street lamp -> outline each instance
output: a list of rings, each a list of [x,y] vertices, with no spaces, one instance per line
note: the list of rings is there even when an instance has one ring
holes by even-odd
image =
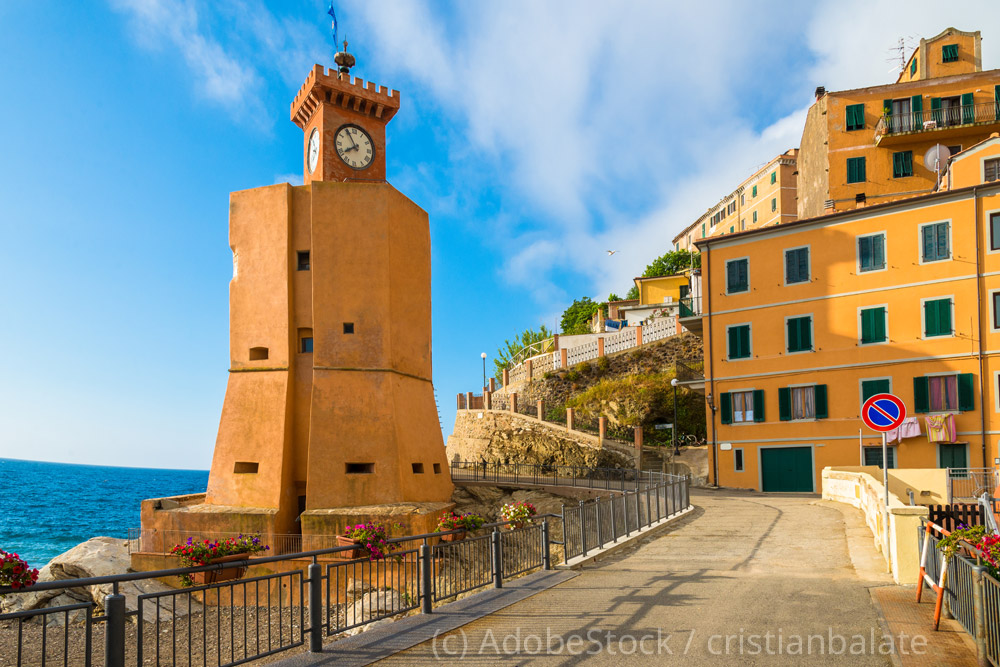
[[[482,351],[481,356],[483,363],[483,390],[486,391],[486,362],[487,354]]]
[[[670,383],[673,389],[673,411],[674,411],[672,431],[672,436],[674,451],[674,456],[678,456],[680,454],[677,441],[677,391],[678,381],[676,377],[670,380],[672,381]]]

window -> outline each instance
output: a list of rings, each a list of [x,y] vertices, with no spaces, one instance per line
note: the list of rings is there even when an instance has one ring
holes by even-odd
[[[911,77],[916,74],[917,64],[917,58],[915,58],[911,61],[910,72]]]
[[[974,377],[972,373],[914,377],[914,400],[915,412],[920,413],[950,411],[969,411],[974,410]]]
[[[864,465],[869,466],[877,466],[882,468],[882,446],[875,447],[864,447]],[[887,447],[888,469],[896,468],[895,461],[895,447]]]
[[[984,160],[984,182],[988,182],[1000,180],[1000,158],[996,158],[992,159]]]
[[[859,272],[866,272],[884,269],[886,267],[885,250],[885,237],[884,233],[870,235],[858,237],[858,264]]]
[[[736,293],[747,292],[749,288],[748,271],[748,258],[742,258],[740,259],[730,260],[726,262],[727,285],[727,293],[731,294]]]
[[[269,351],[267,347],[252,347],[249,351],[249,358],[251,361],[260,360],[267,360],[268,358]]]
[[[938,223],[929,224],[921,226],[921,240],[922,262],[930,262],[950,259],[949,222]]]
[[[810,281],[809,248],[807,247],[791,249],[785,251],[785,279],[786,285]]]
[[[757,185],[754,185],[752,188],[752,198],[756,198],[758,189]]]
[[[953,334],[952,325],[952,299],[950,297],[939,299],[930,299],[923,301],[924,337],[949,336]]]
[[[234,474],[254,474],[258,473],[259,467],[259,462],[234,462]]]
[[[962,145],[950,145],[946,147],[950,150],[949,151],[950,156],[953,157],[958,153],[962,151]]]
[[[754,224],[756,224],[758,219],[758,215],[757,211],[753,211],[752,216],[752,220]]]
[[[781,421],[828,418],[827,403],[827,385],[812,385],[810,386],[788,387],[779,388],[779,417]]]
[[[861,309],[859,314],[860,320],[860,340],[862,345],[886,342],[887,338],[886,333],[886,307],[875,307],[873,308]]]
[[[939,467],[944,468],[959,468],[963,469],[968,467],[967,444],[960,444],[938,443],[939,463]]]
[[[770,176],[770,183],[775,185],[776,181],[776,171],[773,171]]]
[[[300,343],[301,341],[300,352],[303,353],[313,353],[313,337],[302,337]]]
[[[740,204],[741,206],[745,205],[745,193],[741,193],[740,198]]]
[[[727,214],[733,214],[736,210],[736,204],[735,199],[729,203],[727,207]]]
[[[441,474],[441,464],[439,463],[435,463],[434,462],[433,467],[434,474]]]
[[[846,127],[847,131],[860,130],[865,128],[864,104],[854,104],[846,106]]]
[[[703,223],[701,227],[701,234],[702,238],[705,238],[706,234],[706,223]]]
[[[942,45],[942,62],[946,63],[958,61],[959,58],[958,53],[958,45],[956,44]]]
[[[310,251],[297,251],[297,271],[306,271],[310,270]]]
[[[776,198],[772,198],[771,203],[771,212],[775,212],[777,207],[776,202]]]
[[[735,231],[735,227],[734,226],[730,226],[729,231],[729,233],[733,233]]]
[[[749,324],[730,326],[727,330],[728,359],[732,360],[750,358],[751,356],[751,333]]]
[[[993,328],[1000,331],[1000,291],[992,292],[992,298],[991,296],[993,311]]]
[[[345,463],[345,472],[348,474],[374,474],[374,463]]]
[[[861,385],[861,405],[870,398],[875,395],[882,393],[891,393],[891,381],[887,378],[879,378],[881,379],[862,380]]]
[[[740,448],[733,449],[734,463],[734,472],[744,472],[744,450]]]
[[[720,395],[720,404],[721,420],[723,424],[746,423],[755,422],[759,423],[765,421],[764,408],[764,390],[746,390],[735,392],[725,392]]]
[[[912,155],[912,151],[893,152],[893,177],[896,178],[908,177],[913,175]]]
[[[354,334],[354,322],[343,322],[343,334]]]
[[[866,178],[866,168],[865,157],[847,158],[847,183],[856,183],[865,182]]]
[[[801,316],[803,317],[787,318],[786,323],[787,353],[791,353],[812,351],[812,316]]]
[[[415,474],[424,474],[424,468],[423,463],[411,463],[412,472]]]

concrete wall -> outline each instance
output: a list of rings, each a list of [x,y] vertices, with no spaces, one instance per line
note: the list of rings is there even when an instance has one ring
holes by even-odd
[[[928,515],[927,507],[920,506],[908,506],[890,491],[888,511],[885,502],[885,488],[882,483],[882,471],[877,466],[828,468],[823,470],[822,479],[823,499],[849,504],[861,511],[872,534],[875,545],[885,559],[895,581],[900,584],[916,584],[919,565],[919,553],[917,535],[921,518]],[[890,490],[894,484],[890,478]]]

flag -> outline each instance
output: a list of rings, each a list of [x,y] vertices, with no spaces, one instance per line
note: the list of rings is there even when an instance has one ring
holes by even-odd
[[[332,17],[332,25],[333,39],[335,48],[337,48],[337,21],[335,11],[333,6],[333,2],[331,2],[328,10],[328,14]]]

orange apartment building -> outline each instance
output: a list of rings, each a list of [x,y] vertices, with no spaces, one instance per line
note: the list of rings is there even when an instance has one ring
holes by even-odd
[[[698,240],[702,261],[702,312],[681,319],[683,326],[703,335],[711,462],[718,485],[771,491],[817,492],[823,467],[881,464],[881,438],[863,427],[859,410],[867,396],[887,390],[901,397],[922,432],[891,443],[889,467],[924,468],[992,467],[1000,438],[1000,136],[996,135],[952,157],[944,188],[937,192],[797,221],[788,224]],[[925,418],[929,417],[943,429],[930,435]],[[1000,105],[996,105],[993,124],[1000,124]]]
[[[758,228],[795,220],[797,205],[796,193],[797,173],[796,164],[798,149],[791,149],[767,162],[704,214],[673,238],[674,250],[696,251],[695,242],[699,239]]]

